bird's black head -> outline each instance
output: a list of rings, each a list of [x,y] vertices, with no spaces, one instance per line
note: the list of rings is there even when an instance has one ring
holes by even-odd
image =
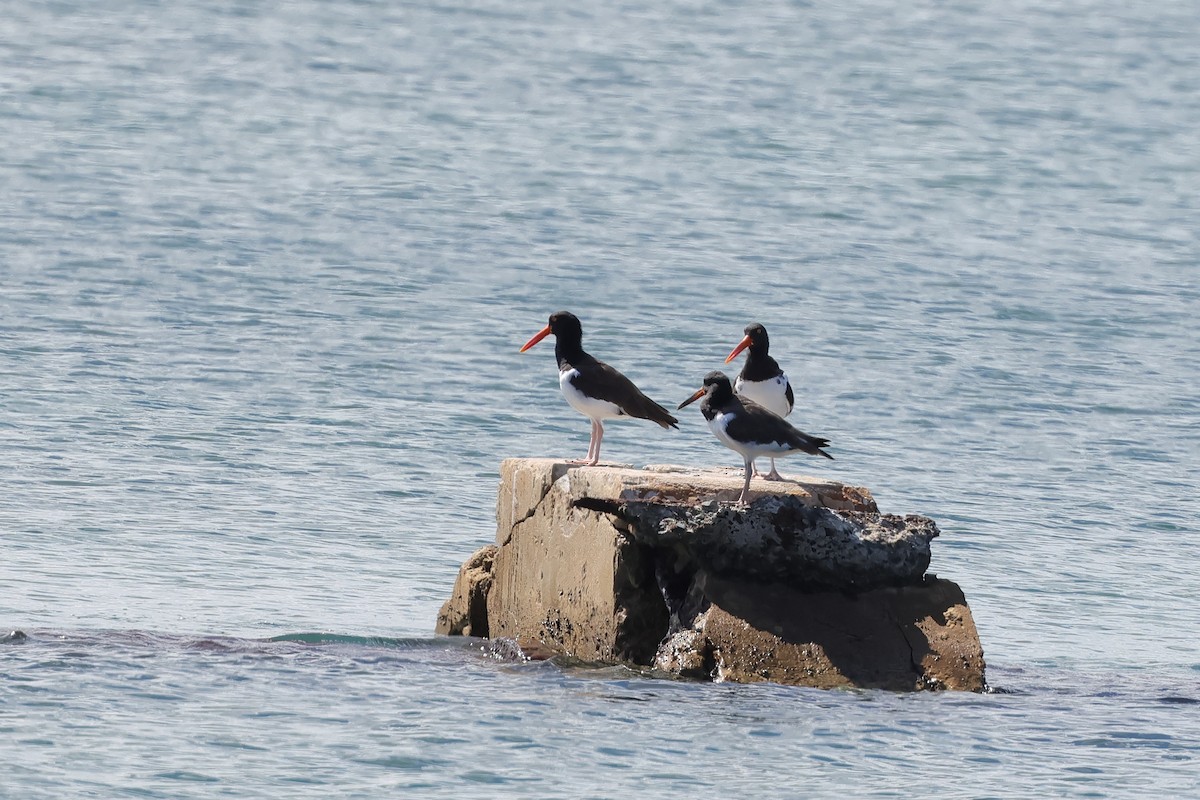
[[[721,405],[733,396],[733,389],[730,380],[722,371],[712,371],[705,376],[702,387],[694,392],[688,399],[679,404],[678,410],[707,395],[709,403],[717,406]]]
[[[703,385],[707,393],[714,394],[727,392],[732,394],[732,385],[730,380],[726,374],[718,370],[714,370],[707,374],[703,381]]]
[[[745,336],[729,354],[725,359],[725,363],[731,362],[735,357],[748,348],[752,357],[756,355],[761,356],[766,355],[769,344],[766,329],[759,323],[752,323],[744,328]]]
[[[568,311],[559,311],[551,315],[547,325],[524,344],[519,352],[525,352],[547,336],[553,334],[556,338],[556,351],[560,356],[564,354],[576,354],[581,352],[582,329],[579,319]]]
[[[559,311],[554,313],[549,317],[548,326],[557,339],[582,340],[582,329],[580,321],[575,315],[567,311]]]
[[[761,324],[756,322],[746,326],[744,330],[745,335],[750,339],[750,348],[754,350],[761,350],[765,352],[769,346],[769,340],[766,328]]]

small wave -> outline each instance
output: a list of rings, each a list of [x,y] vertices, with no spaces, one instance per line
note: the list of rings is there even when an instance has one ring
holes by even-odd
[[[407,651],[437,651],[478,649],[478,642],[468,637],[390,637],[319,632],[295,632],[264,638],[166,633],[138,630],[34,630],[29,633],[19,630],[0,635],[0,643],[52,643],[56,646],[68,646],[78,649],[118,649],[182,650],[224,653],[273,652],[278,646],[297,645],[373,649],[382,648]]]
[[[405,649],[442,648],[460,643],[445,638],[429,637],[389,637],[313,632],[295,632],[271,637],[265,640],[260,640],[274,643],[289,642],[316,645],[342,645],[372,647],[383,647]]]

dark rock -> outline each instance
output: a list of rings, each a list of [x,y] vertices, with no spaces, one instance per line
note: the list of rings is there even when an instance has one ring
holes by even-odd
[[[703,505],[690,506],[650,501],[618,502],[586,498],[576,501],[579,506],[612,514],[627,523],[627,532],[636,540],[655,549],[673,548],[712,574],[774,582],[805,589],[861,589],[919,583],[930,564],[930,541],[940,533],[930,518],[913,515],[903,516],[857,511],[838,511],[806,504],[805,497],[785,496],[761,500],[748,507]]]
[[[668,637],[659,650],[654,666],[683,674],[706,672],[711,679],[744,682],[769,681],[826,688],[854,687],[896,690],[943,689],[978,691],[984,690],[984,663],[962,590],[949,581],[934,579],[919,585],[878,588],[854,595],[837,592],[801,592],[787,586],[729,581],[707,576],[704,591],[710,605],[688,625]]]

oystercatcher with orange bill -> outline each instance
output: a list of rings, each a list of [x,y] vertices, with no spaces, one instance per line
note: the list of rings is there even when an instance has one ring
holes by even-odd
[[[700,409],[713,433],[722,444],[740,454],[745,463],[745,482],[738,502],[745,505],[748,501],[753,459],[762,456],[782,457],[800,452],[834,458],[822,449],[830,445],[828,440],[803,433],[792,426],[781,417],[746,397],[735,394],[729,378],[721,371],[713,371],[705,376],[702,387],[677,407],[681,409],[698,399],[703,398]]]
[[[604,430],[603,420],[624,417],[632,417],[654,421],[664,428],[677,427],[678,420],[665,409],[642,393],[633,382],[617,370],[586,353],[582,347],[582,330],[580,320],[570,312],[560,311],[550,315],[548,325],[531,338],[519,351],[524,352],[552,333],[556,338],[555,353],[558,362],[561,391],[570,405],[592,421],[590,442],[586,460],[572,460],[567,463],[595,466],[598,462]]]
[[[769,355],[769,338],[765,327],[759,323],[752,323],[744,329],[745,336],[727,357],[724,363],[729,363],[748,347],[749,351],[744,366],[734,381],[734,392],[749,399],[781,417],[786,417],[794,408],[794,394],[787,376],[774,358]],[[770,473],[764,476],[755,466],[754,473],[768,480],[782,480],[772,456]]]

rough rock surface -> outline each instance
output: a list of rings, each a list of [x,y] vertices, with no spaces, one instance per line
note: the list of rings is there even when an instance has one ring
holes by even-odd
[[[487,638],[489,634],[487,615],[487,602],[492,583],[492,571],[498,547],[489,545],[475,552],[460,568],[451,597],[440,609],[435,630],[438,634],[474,636]]]
[[[657,652],[655,667],[687,676],[742,682],[768,681],[825,688],[856,687],[897,690],[942,689],[981,691],[984,687],[984,665],[973,623],[961,590],[952,582],[933,578],[913,586],[876,588],[855,596],[836,592],[800,592],[788,586],[731,581],[708,577],[703,588],[709,604],[689,624],[670,635]]]
[[[920,581],[930,564],[930,542],[939,532],[932,519],[913,515],[903,517],[862,511],[837,511],[809,505],[807,499],[796,495],[763,498],[754,503],[752,512],[712,500],[691,507],[659,500],[618,502],[586,497],[575,501],[578,506],[608,513],[625,523],[626,532],[640,542],[656,549],[673,549],[695,561],[707,573],[736,575],[814,589],[825,588],[863,589],[883,585],[898,585]]]
[[[629,662],[691,677],[740,681],[766,680],[823,687],[856,686],[896,689],[983,689],[984,657],[965,598],[954,583],[925,576],[937,525],[925,517],[881,515],[867,490],[809,477],[783,482],[754,481],[750,507],[731,506],[741,489],[741,472],[655,467],[639,470],[619,466],[575,467],[547,459],[509,459],[502,463],[497,508],[497,544],[478,551],[462,567],[451,598],[439,614],[437,632],[508,638],[545,653],[560,652],[586,661]]]

